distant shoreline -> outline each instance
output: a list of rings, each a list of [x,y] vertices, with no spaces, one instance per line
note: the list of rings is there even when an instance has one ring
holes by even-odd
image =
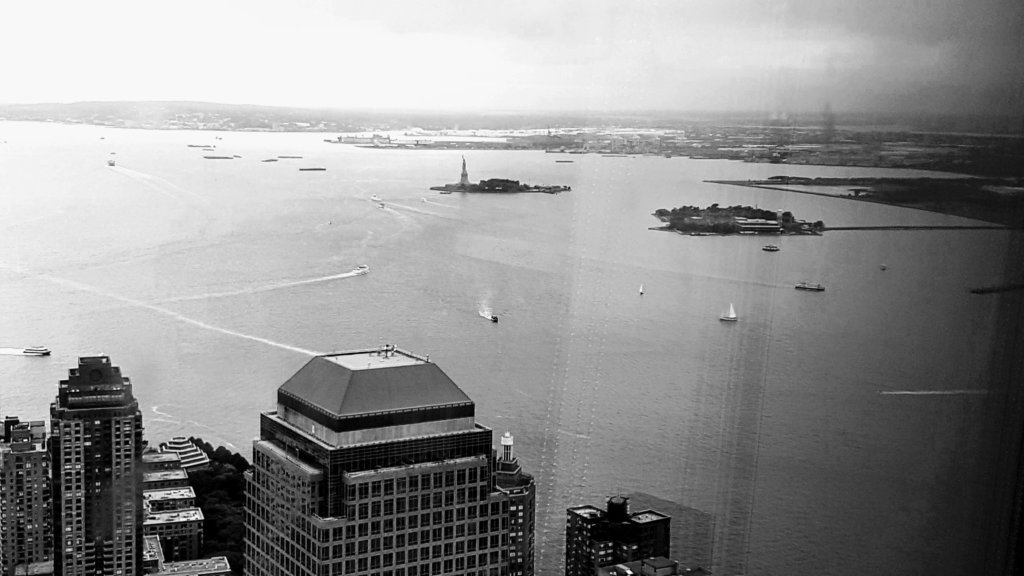
[[[1018,219],[1024,212],[1024,187],[1020,187],[1021,182],[1012,182],[1005,179],[916,177],[912,178],[816,178],[777,177],[767,180],[705,180],[710,183],[771,190],[902,207],[996,224],[1011,229],[1024,229],[1024,223]],[[794,188],[793,185],[821,188],[835,188],[835,192]]]

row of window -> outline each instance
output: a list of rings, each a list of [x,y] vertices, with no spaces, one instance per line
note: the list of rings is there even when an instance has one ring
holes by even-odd
[[[410,562],[416,562],[418,558],[423,560],[453,556],[507,546],[509,537],[504,534],[479,537],[416,548],[401,550],[407,546],[430,543],[429,534],[425,536],[424,531],[419,533],[410,533],[406,541],[406,535],[390,536],[335,545],[331,548],[325,547],[321,549],[321,560],[325,560],[347,558],[397,549],[398,562],[403,564],[407,553]]]
[[[417,491],[454,487],[488,481],[489,476],[487,467],[472,467],[410,476],[391,479],[379,480],[347,485],[347,500],[365,499]]]

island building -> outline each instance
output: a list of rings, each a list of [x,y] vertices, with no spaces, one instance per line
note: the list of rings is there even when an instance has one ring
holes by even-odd
[[[628,507],[628,499],[620,496],[608,498],[606,511],[587,505],[567,509],[565,576],[594,576],[598,568],[649,558],[669,556],[670,528],[670,517],[653,510],[630,513]]]
[[[56,400],[51,404],[50,439],[52,475],[54,551],[54,575],[61,576],[133,576],[141,572],[143,547],[143,505],[141,484],[138,480],[143,450],[143,421],[129,379],[105,356],[79,357],[78,366],[69,370],[68,379],[60,381]]]
[[[344,575],[419,576],[449,575],[462,576],[533,576],[534,484],[515,460],[510,436],[500,459],[492,447],[492,430],[475,422],[475,403],[430,359],[389,346],[316,356],[277,389],[277,409],[261,414],[260,438],[253,443],[253,465],[246,473],[246,576],[329,576]]]
[[[195,470],[201,469],[209,465],[209,459],[205,452],[200,449],[188,439],[184,437],[174,437],[170,441],[160,444],[160,452],[165,453],[174,453],[179,455],[181,464],[181,468],[188,472]]]
[[[0,574],[7,576],[30,573],[29,566],[51,561],[53,548],[50,470],[50,458],[46,441],[46,427],[43,421],[21,422],[18,417],[9,416],[4,419],[0,449]]]

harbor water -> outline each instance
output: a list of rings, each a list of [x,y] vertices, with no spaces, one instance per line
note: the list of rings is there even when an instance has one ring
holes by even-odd
[[[249,455],[261,411],[275,409],[275,390],[313,354],[388,344],[429,356],[476,402],[477,419],[496,432],[512,431],[519,459],[538,483],[537,568],[545,576],[561,575],[566,507],[601,504],[610,495],[640,492],[706,513],[713,525],[711,540],[693,541],[715,574],[968,574],[981,560],[989,504],[986,483],[999,455],[989,426],[999,416],[1000,390],[991,388],[1002,306],[1016,295],[973,296],[968,289],[1004,281],[1013,233],[1004,231],[849,231],[771,238],[781,251],[765,253],[757,236],[693,237],[653,230],[653,210],[684,205],[754,205],[835,226],[971,224],[965,219],[898,207],[704,182],[777,176],[913,175],[913,171],[758,164],[678,158],[548,154],[538,151],[387,150],[328,144],[317,134],[119,130],[99,127],[0,122],[0,348],[0,414],[45,420],[58,384],[81,355],[107,354],[133,382],[150,444],[190,434]],[[428,187],[456,181],[465,155],[471,180],[509,178],[532,184],[569,185],[573,191],[557,194],[439,194]],[[20,357],[16,351],[34,344],[53,349],[50,357]],[[824,293],[793,290],[800,281],[824,284]],[[733,324],[717,320],[732,303],[740,320]],[[216,146],[217,161],[188,144]],[[366,275],[347,274],[362,263],[370,268]]]

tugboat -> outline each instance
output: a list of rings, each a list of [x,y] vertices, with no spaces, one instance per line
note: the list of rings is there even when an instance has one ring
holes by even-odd
[[[22,353],[25,355],[34,356],[49,356],[52,352],[47,348],[39,346],[31,346],[23,349]]]

